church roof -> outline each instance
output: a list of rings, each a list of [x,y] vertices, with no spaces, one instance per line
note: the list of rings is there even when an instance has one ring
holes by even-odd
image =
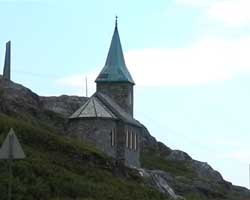
[[[142,125],[130,115],[125,111],[116,103],[109,97],[100,92],[96,92],[92,97],[90,97],[88,101],[73,114],[70,117],[70,119],[89,118],[107,118],[117,120],[119,119],[127,123],[137,126],[141,127]]]
[[[121,44],[118,31],[117,24],[117,20],[116,22],[115,29],[113,35],[106,62],[104,67],[98,76],[95,82],[128,82],[134,84],[135,84],[126,66],[124,58]]]
[[[93,117],[108,118],[116,119],[116,116],[100,101],[97,97],[93,96],[91,98],[90,97],[86,103],[85,101],[85,104],[77,110],[74,114],[70,116],[71,120],[73,118],[89,118]]]
[[[125,111],[114,101],[108,96],[100,92],[96,92],[95,95],[96,96],[116,115],[118,119],[120,119],[125,122],[131,124],[141,127],[142,126],[139,121],[135,120],[132,116]]]

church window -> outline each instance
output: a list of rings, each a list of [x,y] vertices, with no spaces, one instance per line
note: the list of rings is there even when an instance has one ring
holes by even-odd
[[[130,130],[126,129],[126,147],[129,148],[129,131]]]
[[[134,133],[134,149],[136,152],[137,148],[137,135],[138,134]]]
[[[128,105],[131,105],[132,103],[132,95],[131,91],[129,91],[128,96]]]
[[[130,131],[130,149],[134,148],[133,147],[133,133],[134,132]]]
[[[111,146],[114,146],[115,144],[115,131],[114,127],[111,131]]]

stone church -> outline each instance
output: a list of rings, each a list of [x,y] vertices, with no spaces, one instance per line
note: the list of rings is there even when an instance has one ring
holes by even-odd
[[[70,135],[77,138],[82,141],[90,143],[94,145],[99,149],[115,159],[119,162],[129,166],[139,167],[140,165],[139,157],[140,151],[140,136],[142,132],[142,124],[133,118],[134,95],[133,88],[135,84],[126,66],[121,45],[116,21],[115,27],[111,43],[105,65],[96,79],[96,91],[88,100],[88,101],[72,114],[69,119],[69,131]]]

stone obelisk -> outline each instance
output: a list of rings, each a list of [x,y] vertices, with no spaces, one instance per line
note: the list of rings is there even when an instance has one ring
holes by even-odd
[[[7,80],[11,80],[11,41],[8,41],[6,44],[5,62],[4,63],[3,78]]]

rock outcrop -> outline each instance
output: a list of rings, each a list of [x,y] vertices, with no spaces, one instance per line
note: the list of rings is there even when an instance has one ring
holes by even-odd
[[[86,97],[84,97],[72,96],[63,95],[58,97],[53,96],[49,97],[40,97],[40,101],[42,105],[43,109],[49,110],[56,113],[61,115],[66,118],[73,114],[77,109],[86,102],[88,98]]]
[[[220,173],[215,170],[207,163],[194,160],[185,152],[178,150],[173,150],[168,147],[151,136],[151,135],[145,126],[143,132],[141,139],[141,159],[142,165],[145,169],[139,173],[145,178],[145,182],[174,199],[185,197],[187,199],[206,199],[245,200],[250,200],[250,191],[242,187],[234,186],[230,183],[224,180]],[[46,127],[60,130],[61,133],[64,133],[67,123],[67,117],[70,115],[85,102],[88,98],[73,96],[68,96],[64,95],[59,97],[41,97],[36,94],[27,88],[24,87],[11,81],[6,81],[0,75],[0,113],[16,118],[21,118],[34,124],[38,124]],[[149,178],[151,181],[147,182]]]
[[[144,171],[145,177],[147,174],[155,180],[155,187],[171,196],[172,191],[166,188],[171,188],[174,192],[172,196],[173,199],[179,195],[187,197],[187,199],[219,199],[246,200],[250,199],[250,191],[245,188],[231,185],[232,183],[225,181],[219,172],[213,169],[208,163],[199,161],[193,159],[185,152],[178,150],[173,150],[162,143],[157,141],[148,131],[145,127],[144,129],[142,143],[142,167],[149,169]]]
[[[138,169],[139,173],[143,178],[147,180],[147,184],[151,187],[152,187],[167,195],[170,199],[177,200],[185,200],[185,198],[181,196],[176,194],[174,190],[169,186],[168,181],[171,178],[166,172],[158,170],[154,170]]]
[[[80,97],[63,95],[59,97],[41,97],[36,94],[29,89],[21,85],[8,80],[6,80],[0,77],[0,113],[1,113],[17,118],[21,118],[33,124],[38,124],[46,126],[49,128],[60,130],[61,133],[64,134],[67,123],[66,118],[70,115],[85,102],[87,98],[83,97]]]
[[[8,81],[0,77],[0,100],[1,98],[0,105],[0,111],[11,115],[18,115],[24,113],[28,113],[35,116],[37,115],[40,108],[39,100],[39,96],[37,95],[27,88],[26,88],[19,84],[13,83],[12,81]]]

